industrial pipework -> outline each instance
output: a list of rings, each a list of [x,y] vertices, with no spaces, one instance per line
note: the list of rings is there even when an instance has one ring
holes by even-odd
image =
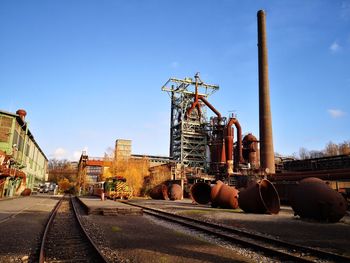
[[[195,93],[194,100],[191,106],[187,111],[186,113],[186,117],[188,117],[195,107],[196,108],[197,108],[199,119],[201,115],[201,111],[199,101],[200,100],[210,108],[218,117],[219,121],[221,121],[222,117],[220,113],[216,110],[214,106],[209,103],[204,97],[204,96],[198,94],[198,84],[202,83],[201,79],[200,81],[199,73],[196,73],[195,78]]]
[[[242,130],[240,124],[236,118],[230,118],[227,124],[225,129],[226,131],[226,135],[225,140],[226,146],[227,170],[229,175],[234,173],[233,172],[233,168],[237,171],[239,164],[244,162],[242,154]],[[237,130],[237,143],[236,150],[234,156],[234,166],[232,161],[233,155],[233,136],[232,125],[236,125],[235,126]]]
[[[270,104],[269,84],[268,73],[268,54],[267,50],[266,29],[265,11],[259,10],[257,14],[258,30],[258,47],[259,81],[259,112],[260,150],[260,166],[264,169],[268,168],[268,173],[275,174],[275,167],[274,152],[272,132],[272,122]]]

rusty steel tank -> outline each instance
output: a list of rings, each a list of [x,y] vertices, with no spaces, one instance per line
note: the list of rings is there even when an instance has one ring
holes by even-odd
[[[169,200],[168,192],[168,188],[165,184],[161,184],[156,186],[152,189],[151,188],[150,194],[149,194],[152,199],[165,200]]]
[[[311,178],[306,178],[300,181],[298,185],[294,189],[291,194],[290,199],[290,203],[294,211],[295,215],[298,215],[302,218],[312,219],[320,221],[337,222],[345,215],[347,207],[346,201],[341,194],[329,187],[326,182],[318,178],[310,177]]]
[[[194,184],[193,184],[190,189],[190,193],[192,200],[199,204],[208,204],[211,200],[210,201],[211,186],[207,183],[202,182],[198,182]]]
[[[181,200],[183,197],[183,191],[181,186],[177,184],[171,184],[168,188],[168,195],[170,200]]]
[[[243,144],[243,157],[246,162],[251,163],[249,164],[253,167],[251,168],[256,168],[258,165],[257,157],[258,147],[258,141],[256,137],[252,134],[250,133],[245,136],[244,136],[242,144]]]
[[[244,212],[251,213],[258,213],[263,214],[267,213],[272,214],[278,214],[280,210],[280,200],[277,192],[275,188],[271,182],[263,178],[261,181],[253,183],[245,189],[240,191],[238,199],[239,206]]]
[[[210,197],[211,197],[212,207],[230,208],[234,209],[238,208],[238,190],[234,187],[229,186],[223,183],[222,181],[218,180],[214,186],[212,187]]]

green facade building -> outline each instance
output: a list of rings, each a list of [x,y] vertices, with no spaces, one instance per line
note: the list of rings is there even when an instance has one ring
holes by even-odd
[[[47,158],[35,140],[28,126],[28,122],[25,121],[26,112],[23,110],[18,110],[15,114],[0,110],[0,198],[20,195],[24,189],[28,188],[33,191],[38,185],[39,183],[43,183],[47,178],[47,168],[48,160]]]

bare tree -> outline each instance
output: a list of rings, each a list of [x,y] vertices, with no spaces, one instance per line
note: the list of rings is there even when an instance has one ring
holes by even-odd
[[[339,154],[339,149],[338,145],[334,143],[331,140],[326,146],[325,150],[323,151],[325,151],[325,155],[328,156],[334,156]]]
[[[339,154],[347,155],[350,154],[350,141],[343,141],[345,142],[341,143],[338,145],[339,149]]]
[[[77,169],[71,165],[73,164],[67,160],[64,160],[50,159],[48,164],[49,172],[49,181],[57,183],[63,179],[67,179],[68,181],[72,182],[76,181],[77,173]]]
[[[323,155],[325,155],[323,151],[321,151],[313,150],[309,152],[310,158],[320,158],[325,156]]]
[[[308,150],[306,148],[302,147],[299,149],[299,155],[300,159],[306,159],[310,158],[310,154]]]

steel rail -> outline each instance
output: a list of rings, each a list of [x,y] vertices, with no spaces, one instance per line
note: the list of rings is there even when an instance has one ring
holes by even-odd
[[[63,201],[66,196],[63,196],[55,206],[50,215],[47,223],[45,229],[44,233],[42,237],[41,247],[40,248],[39,263],[43,263],[46,262],[45,259],[45,248],[48,235],[49,232],[58,210],[61,206]],[[92,247],[93,247],[99,258],[98,262],[105,263],[109,262],[103,255],[93,241],[89,236],[84,228],[78,215],[77,216],[77,211],[75,205],[73,204],[72,197],[68,197],[70,198],[70,202],[73,208],[75,219],[76,217],[79,226],[82,231]]]
[[[101,263],[106,262],[106,263],[109,262],[105,256],[102,253],[95,243],[90,237],[83,226],[82,221],[81,223],[80,217],[77,212],[77,209],[72,198],[70,200],[74,211],[75,217],[76,218],[78,222],[80,227],[84,233],[84,234],[101,258],[102,260],[100,261]],[[77,198],[76,196],[75,198]]]
[[[44,233],[42,237],[41,247],[40,248],[39,263],[44,263],[45,261],[45,254],[44,250],[46,243],[48,233],[52,222],[58,210],[62,203],[64,196],[58,201],[54,208],[51,212],[47,223],[45,228]]]
[[[277,257],[283,261],[302,262],[314,262],[317,260],[328,260],[338,262],[350,262],[350,257],[348,257],[330,252],[321,250],[292,243],[248,232],[238,229],[236,229],[221,225],[207,222],[192,218],[171,213],[141,205],[135,204],[125,201],[123,203],[142,208],[145,213],[182,225],[219,237],[225,240],[264,252],[264,253],[273,257]],[[264,244],[258,243],[260,242],[258,241],[266,243]]]

